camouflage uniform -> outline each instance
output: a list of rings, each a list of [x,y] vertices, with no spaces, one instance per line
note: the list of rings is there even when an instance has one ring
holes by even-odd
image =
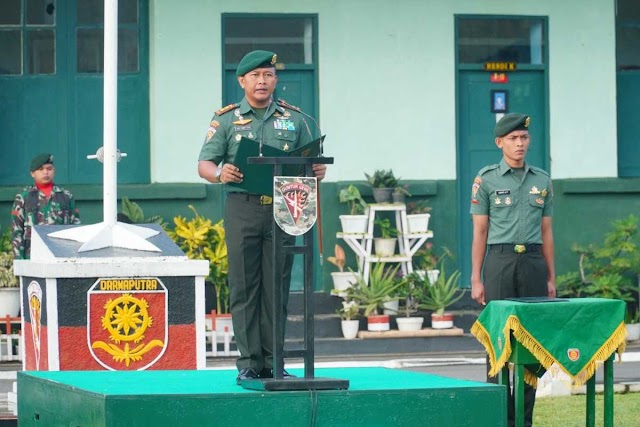
[[[16,259],[26,259],[30,258],[31,233],[33,225],[72,224],[80,224],[80,218],[72,194],[68,191],[54,185],[49,199],[34,185],[26,187],[21,193],[16,195],[12,212],[12,242],[13,252]]]

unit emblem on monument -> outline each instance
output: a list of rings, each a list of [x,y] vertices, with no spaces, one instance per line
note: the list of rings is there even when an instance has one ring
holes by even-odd
[[[160,359],[167,347],[168,330],[167,313],[167,290],[158,278],[115,278],[111,279],[99,279],[88,292],[88,344],[94,359],[109,370],[142,370],[151,366]]]

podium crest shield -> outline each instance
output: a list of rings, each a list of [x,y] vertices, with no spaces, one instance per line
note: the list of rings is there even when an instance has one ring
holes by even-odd
[[[302,235],[311,229],[315,223],[317,218],[317,179],[314,177],[274,177],[274,218],[279,227],[287,234],[295,236]]]

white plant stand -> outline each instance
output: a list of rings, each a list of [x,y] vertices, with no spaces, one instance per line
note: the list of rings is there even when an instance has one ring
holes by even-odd
[[[343,239],[356,254],[358,261],[358,266],[366,283],[368,283],[371,267],[371,263],[387,262],[392,263],[400,263],[402,274],[406,275],[413,272],[412,257],[426,240],[433,237],[433,231],[428,231],[417,233],[409,233],[407,220],[406,205],[402,203],[369,204],[368,214],[367,229],[366,233],[355,233],[351,234],[337,233],[337,237]],[[399,253],[389,256],[377,256],[373,251],[374,228],[376,215],[381,212],[395,212],[395,227],[398,231],[398,245]]]

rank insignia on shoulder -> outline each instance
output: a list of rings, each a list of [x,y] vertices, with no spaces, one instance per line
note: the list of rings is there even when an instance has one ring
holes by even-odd
[[[299,112],[300,110],[301,112],[300,108],[289,104],[284,100],[283,99],[279,99],[275,102],[277,102],[277,104],[283,107],[291,109]]]
[[[215,112],[215,116],[216,115],[220,116],[237,107],[240,104],[230,104],[220,109]]]
[[[529,194],[540,194],[540,192],[537,188],[536,186],[533,186],[530,191]]]

